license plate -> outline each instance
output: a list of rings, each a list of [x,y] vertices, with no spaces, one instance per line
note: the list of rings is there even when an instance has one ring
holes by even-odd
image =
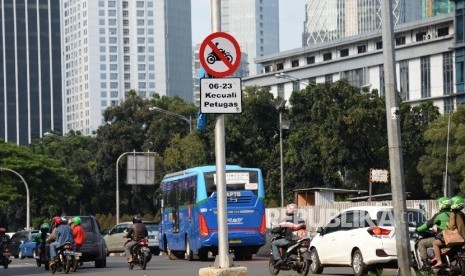
[[[10,253],[3,253],[3,256],[8,257],[10,256]]]
[[[148,239],[155,239],[155,236],[154,235],[150,235],[149,234]]]
[[[76,252],[73,254],[77,257],[83,256],[82,255],[82,253],[80,252]]]
[[[242,240],[240,239],[233,239],[229,240],[229,243],[232,244],[241,244],[242,242]]]
[[[150,250],[149,248],[145,247],[144,247],[140,250],[147,252],[151,251]]]
[[[74,252],[72,251],[67,250],[63,253],[66,255],[74,255]]]

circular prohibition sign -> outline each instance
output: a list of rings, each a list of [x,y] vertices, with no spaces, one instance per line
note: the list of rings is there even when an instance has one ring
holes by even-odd
[[[199,58],[202,66],[207,73],[215,77],[221,78],[230,75],[236,71],[239,66],[241,58],[241,53],[239,45],[235,38],[229,34],[224,32],[215,32],[205,38],[200,47],[199,54]]]

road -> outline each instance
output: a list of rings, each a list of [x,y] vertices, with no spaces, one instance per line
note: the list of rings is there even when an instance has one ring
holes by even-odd
[[[125,276],[129,275],[146,276],[162,275],[177,276],[198,276],[200,268],[208,267],[213,265],[213,258],[208,262],[204,262],[196,261],[190,262],[183,260],[169,260],[165,255],[153,257],[147,266],[145,271],[135,266],[133,270],[129,270],[125,262],[126,258],[119,256],[112,256],[107,258],[107,268],[95,268],[93,263],[84,263],[84,266],[80,268],[75,272],[69,274],[108,276]],[[37,267],[34,259],[13,259],[8,269],[0,268],[0,276],[46,275],[50,275],[50,272],[44,270],[43,266]],[[247,267],[247,276],[270,276],[267,266],[269,260],[265,258],[255,258],[250,261],[244,261],[234,262],[234,265]],[[325,268],[324,275],[342,276],[345,275],[353,275],[351,268]],[[279,275],[285,276],[290,275],[297,275],[296,273],[288,272],[281,272]],[[392,270],[384,275],[395,275]],[[57,272],[56,275],[64,275],[64,272]]]

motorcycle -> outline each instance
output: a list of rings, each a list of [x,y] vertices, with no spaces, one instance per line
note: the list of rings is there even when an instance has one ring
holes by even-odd
[[[444,275],[465,276],[465,250],[462,245],[447,246],[441,249],[441,258],[443,265],[438,268],[433,268],[431,265],[427,264],[426,269],[424,268],[422,260],[421,260],[418,248],[418,244],[421,239],[436,236],[431,232],[427,231],[423,233],[417,233],[413,236],[414,240],[414,248],[412,254],[413,259],[412,262],[412,267],[416,274],[417,275]],[[427,248],[428,262],[430,262],[434,257],[434,252],[433,247]]]
[[[37,253],[34,254],[34,257],[36,260],[37,267],[41,267],[42,263],[44,266],[46,271],[47,270],[48,272],[49,268],[49,263],[46,256],[45,251],[45,244],[39,244],[37,249],[36,248],[37,252]],[[39,249],[40,247],[40,250],[37,250]]]
[[[151,255],[150,250],[148,247],[148,241],[147,239],[144,239],[140,240],[131,248],[132,262],[128,263],[128,266],[131,271],[133,269],[135,265],[139,265],[139,267],[143,270],[145,270],[148,262],[151,260]],[[132,240],[128,239],[126,243]]]
[[[57,261],[49,266],[51,274],[55,274],[56,271],[63,271],[67,274],[68,274],[70,270],[75,270],[75,265],[76,263],[75,258],[75,254],[72,245],[72,243],[68,242],[61,246],[57,249]]]
[[[6,246],[2,246],[2,253],[0,255],[0,265],[3,265],[4,269],[7,269],[9,264],[10,262],[11,264],[11,260],[9,260],[11,253],[9,252],[9,248]]]
[[[208,54],[207,59],[206,59],[208,64],[213,64],[217,61],[221,61],[221,58],[213,51]],[[224,49],[220,48],[219,50],[223,56],[224,55],[227,58],[230,63],[234,62],[233,61],[233,58],[231,54],[230,53],[225,51]],[[216,43],[216,46],[218,46],[218,43]]]
[[[300,275],[306,276],[309,272],[311,261],[311,256],[309,251],[310,243],[311,239],[307,236],[291,242],[286,246],[279,248],[280,254],[283,261],[280,265],[276,266],[276,262],[273,256],[273,251],[271,254],[269,261],[269,270],[272,275],[276,275],[282,270],[291,270],[295,271]],[[285,237],[286,228],[282,227],[276,227],[271,230],[271,234],[278,234],[272,238],[272,242],[278,239],[281,239]]]

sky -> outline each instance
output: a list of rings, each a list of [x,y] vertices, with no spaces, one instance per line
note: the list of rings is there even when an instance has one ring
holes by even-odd
[[[302,43],[303,22],[305,18],[305,3],[309,0],[279,0],[279,17],[280,47],[280,51],[284,51],[301,47]],[[192,44],[201,44],[204,39],[211,33],[211,16],[210,12],[211,8],[211,0],[192,0],[191,4],[192,6]],[[266,5],[266,0],[264,1]]]

